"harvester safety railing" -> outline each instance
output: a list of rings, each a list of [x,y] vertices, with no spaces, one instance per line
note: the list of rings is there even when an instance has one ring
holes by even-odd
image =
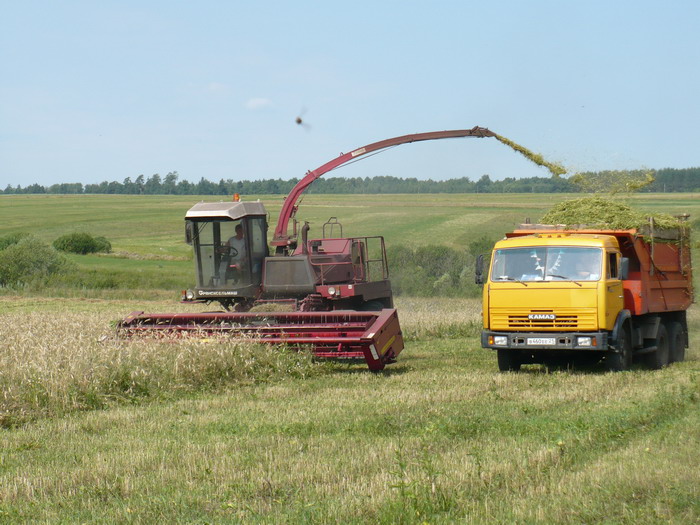
[[[326,284],[326,277],[334,268],[352,266],[353,282],[372,282],[372,278],[378,271],[381,275],[381,279],[386,281],[389,277],[385,244],[383,236],[368,236],[366,237],[358,237],[338,239],[322,239],[309,241],[309,246],[313,242],[322,242],[323,252],[313,252],[310,248],[309,253],[313,256],[309,259],[311,265],[318,268],[322,286]],[[330,256],[348,254],[353,255],[352,247],[356,242],[358,246],[364,246],[358,251],[359,262],[353,262],[334,261],[322,262],[314,261],[312,257],[325,255]],[[367,255],[378,249],[380,256],[376,258],[372,258]],[[375,247],[378,242],[379,247]]]

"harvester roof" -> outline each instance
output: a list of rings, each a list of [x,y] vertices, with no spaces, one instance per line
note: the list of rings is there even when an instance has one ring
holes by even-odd
[[[246,216],[266,216],[267,212],[264,206],[261,202],[217,202],[211,203],[201,202],[195,205],[187,211],[185,219],[191,219],[218,218],[236,220]]]

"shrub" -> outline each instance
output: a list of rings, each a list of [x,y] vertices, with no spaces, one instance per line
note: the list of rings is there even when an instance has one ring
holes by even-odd
[[[9,246],[17,243],[24,238],[28,236],[28,233],[16,232],[18,233],[13,233],[5,235],[0,238],[0,250],[3,250]]]
[[[469,243],[469,251],[472,255],[477,256],[481,254],[490,254],[497,240],[486,236],[482,236],[474,240]]]
[[[474,297],[479,295],[480,289],[474,283],[474,255],[466,250],[459,250],[445,246],[431,245],[413,249],[403,246],[389,247],[387,256],[389,260],[392,288],[395,294],[400,295],[431,297],[439,296],[458,297]]]
[[[0,285],[5,286],[22,285],[44,281],[49,276],[66,270],[70,265],[64,256],[35,237],[27,235],[17,242],[0,251]]]
[[[88,233],[78,232],[65,234],[54,241],[53,245],[57,250],[79,254],[84,254],[102,252],[110,253],[111,249],[111,244],[105,237],[94,237]]]
[[[106,253],[110,253],[112,250],[112,246],[110,242],[104,236],[99,236],[95,238],[98,247],[97,252]]]

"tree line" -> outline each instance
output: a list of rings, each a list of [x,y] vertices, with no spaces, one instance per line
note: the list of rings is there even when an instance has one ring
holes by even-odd
[[[321,178],[308,188],[307,193],[330,194],[382,194],[405,193],[569,193],[597,191],[607,191],[608,181],[624,177],[648,180],[639,191],[646,192],[700,192],[700,167],[682,169],[666,168],[657,170],[607,171],[581,173],[572,178],[550,177],[507,178],[493,181],[487,173],[475,181],[465,177],[446,180],[422,180],[389,176],[343,178],[339,177]],[[25,187],[8,185],[0,194],[125,194],[158,195],[230,195],[236,193],[255,195],[288,193],[299,180],[295,178],[235,181],[230,179],[213,182],[202,177],[198,182],[194,183],[180,177],[174,170],[163,177],[157,173],[147,178],[141,175],[133,179],[126,177],[122,182],[106,181],[96,184],[62,183],[45,186],[35,183]]]

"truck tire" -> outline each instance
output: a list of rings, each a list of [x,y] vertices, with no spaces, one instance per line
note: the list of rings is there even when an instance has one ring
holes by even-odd
[[[628,324],[626,324],[620,328],[617,342],[618,352],[608,352],[605,358],[605,365],[608,371],[617,372],[628,370],[631,368],[632,360],[632,353],[630,333]]]
[[[497,357],[499,370],[502,372],[512,371],[515,372],[519,371],[521,367],[521,360],[519,355],[517,351],[512,350],[508,349],[497,349]]]
[[[657,350],[647,355],[647,364],[649,368],[657,370],[662,368],[669,363],[669,343],[667,330],[665,325],[662,322],[659,326],[656,339]]]
[[[670,322],[667,328],[668,334],[669,356],[669,363],[685,361],[685,338],[682,324],[678,322]]]

